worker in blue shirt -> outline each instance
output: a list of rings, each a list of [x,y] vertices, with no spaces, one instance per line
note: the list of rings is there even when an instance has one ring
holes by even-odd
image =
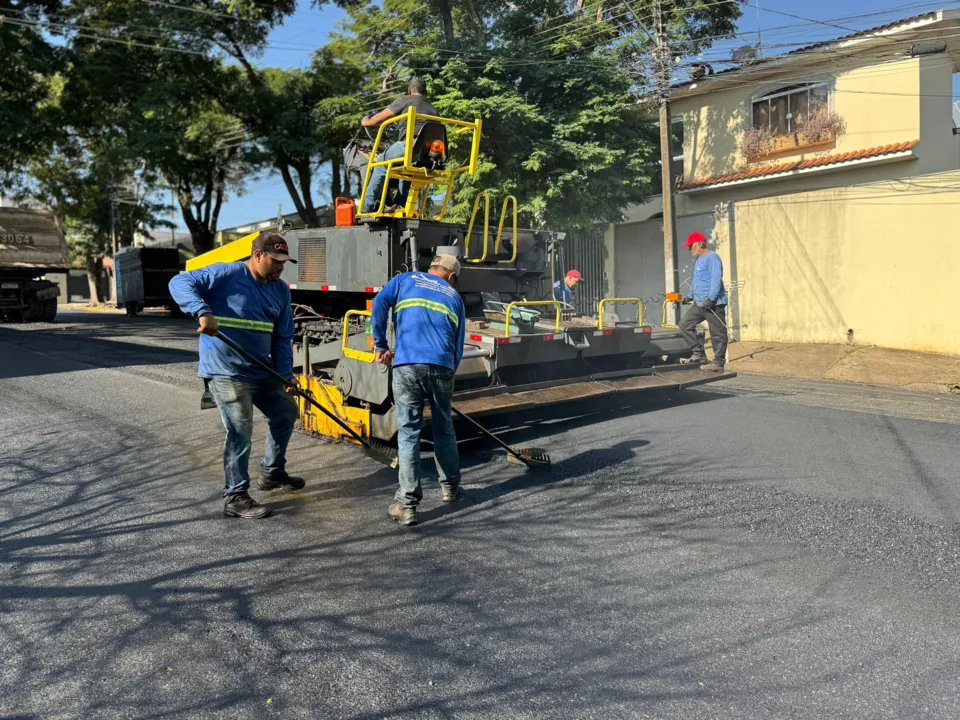
[[[557,281],[554,285],[553,295],[555,300],[568,305],[573,305],[573,291],[580,282],[583,282],[583,278],[580,272],[575,269],[571,269],[566,275],[562,281]]]
[[[292,379],[292,342],[294,330],[289,286],[279,279],[285,262],[297,262],[290,257],[286,241],[278,234],[259,235],[253,242],[251,258],[243,262],[219,263],[175,276],[169,283],[171,294],[182,310],[199,318],[200,348],[199,376],[203,378],[218,407],[226,433],[223,462],[225,472],[224,515],[252,519],[267,517],[270,508],[250,498],[248,466],[251,449],[253,406],[257,407],[267,419],[268,431],[258,484],[260,490],[301,489],[305,484],[302,479],[289,476],[285,469],[287,447],[298,413],[298,405],[290,390],[262,370],[252,366],[215,336],[220,331],[270,366],[285,378]]]
[[[707,372],[722,372],[725,364],[728,340],[726,320],[726,309],[728,300],[723,282],[723,264],[717,253],[707,248],[707,238],[703,233],[696,231],[689,235],[684,247],[688,247],[695,260],[693,281],[685,303],[693,306],[684,314],[679,328],[688,335],[694,337],[696,344],[691,361],[701,363],[700,368]],[[714,361],[708,363],[704,347],[697,336],[695,330],[696,326],[703,321],[707,321],[714,353]]]
[[[462,299],[453,287],[461,269],[458,259],[450,254],[433,257],[428,273],[410,272],[394,276],[373,300],[372,323],[377,361],[392,367],[392,385],[397,417],[399,458],[399,487],[387,515],[402,525],[409,526],[417,523],[416,509],[423,496],[420,479],[420,442],[425,402],[430,402],[435,461],[438,469],[443,502],[454,503],[461,495],[459,459],[451,412],[454,376],[463,354],[466,321]],[[390,350],[387,337],[388,315],[393,311],[394,349]]]

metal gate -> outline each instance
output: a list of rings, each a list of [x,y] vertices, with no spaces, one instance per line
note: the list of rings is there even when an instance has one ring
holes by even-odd
[[[615,226],[614,249],[614,283],[615,295],[619,297],[640,297],[644,304],[645,322],[659,325],[665,293],[665,271],[662,220],[656,219],[643,222]],[[689,291],[692,278],[693,264],[689,251],[683,248],[686,237],[694,230],[701,230],[711,239],[714,235],[715,220],[713,212],[677,217],[677,259],[681,293],[685,295]],[[715,249],[715,244],[711,243],[711,248]]]
[[[560,281],[570,269],[578,269],[585,281],[579,284],[574,294],[573,302],[579,315],[592,316],[598,312],[599,303],[606,295],[606,281],[604,275],[604,247],[602,230],[598,228],[571,234],[562,242],[562,250],[559,263],[555,270],[555,277]]]

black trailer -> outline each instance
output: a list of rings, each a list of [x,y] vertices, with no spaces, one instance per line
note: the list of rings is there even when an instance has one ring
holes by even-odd
[[[170,280],[182,270],[179,252],[176,248],[144,248],[130,247],[119,250],[116,255],[115,264],[117,295],[117,307],[125,309],[128,315],[134,316],[147,307],[166,307],[174,318],[181,316],[181,311],[169,292],[168,285]]]

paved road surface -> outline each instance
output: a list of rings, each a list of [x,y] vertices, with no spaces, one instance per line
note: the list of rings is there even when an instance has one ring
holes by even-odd
[[[472,443],[462,456],[472,501],[441,510],[435,485],[428,486],[423,525],[405,532],[384,519],[395,478],[349,447],[294,437],[291,465],[309,480],[306,491],[274,496],[275,517],[265,522],[243,522],[219,516],[221,428],[215,412],[200,412],[191,323],[76,312],[55,326],[0,326],[0,716],[26,718],[759,718],[926,718],[958,716],[960,657],[960,495],[956,455],[960,399],[815,383],[740,378],[720,388],[656,396],[640,411],[608,411],[591,418],[556,417],[512,436],[548,448],[556,465],[553,475],[527,474],[492,450]]]

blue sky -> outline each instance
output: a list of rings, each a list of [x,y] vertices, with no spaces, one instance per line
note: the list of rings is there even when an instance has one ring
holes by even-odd
[[[921,2],[917,0],[805,0],[802,4],[792,0],[748,0],[738,26],[739,37],[719,43],[705,54],[705,59],[728,57],[731,48],[756,43],[758,26],[760,31],[765,55],[777,54],[795,47],[832,38],[938,8],[960,8],[960,0],[942,0],[938,2]],[[281,67],[304,67],[309,64],[312,50],[322,45],[343,16],[343,11],[331,5],[317,10],[310,0],[300,0],[297,12],[271,34],[268,48],[260,59],[261,65]],[[279,177],[275,175],[249,180],[245,196],[228,198],[221,212],[219,227],[226,228],[276,216],[278,204],[282,204],[284,212],[293,212],[293,204]],[[800,16],[805,20],[778,13]],[[728,66],[718,65],[718,70]],[[955,85],[954,94],[959,95]]]

